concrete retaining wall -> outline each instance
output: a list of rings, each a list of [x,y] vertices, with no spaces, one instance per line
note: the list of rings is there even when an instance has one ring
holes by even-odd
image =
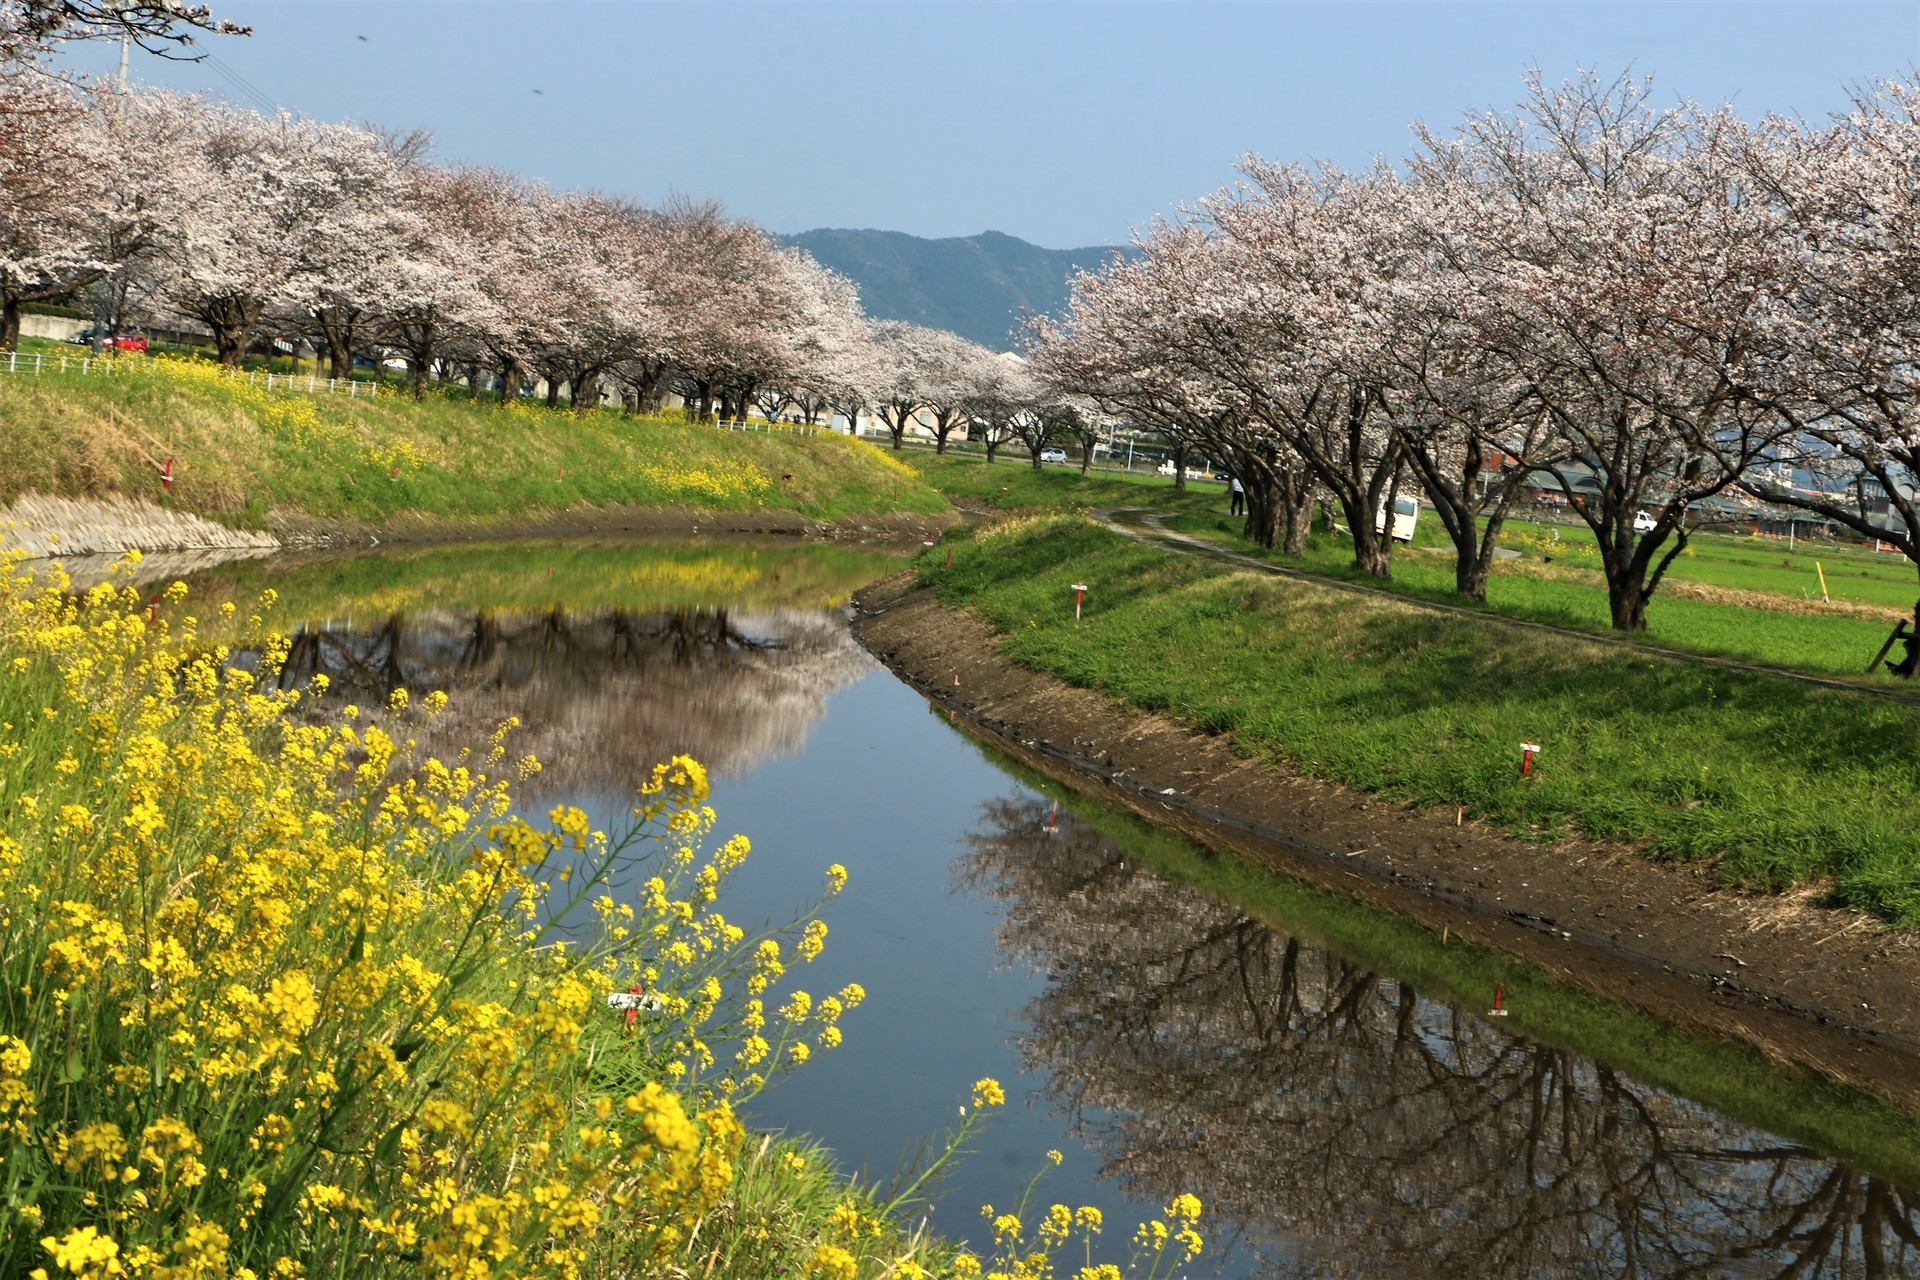
[[[88,499],[70,499],[25,494],[0,513],[0,550],[21,549],[31,556],[107,554],[114,556],[134,547],[144,552],[279,547],[281,541],[268,532],[235,530],[191,514],[167,510],[147,501],[118,495]]]

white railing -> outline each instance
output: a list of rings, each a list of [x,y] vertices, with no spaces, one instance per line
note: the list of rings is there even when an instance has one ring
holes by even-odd
[[[783,433],[807,436],[817,436],[828,430],[817,425],[763,420],[725,421],[714,419],[712,425],[723,430],[772,434]]]

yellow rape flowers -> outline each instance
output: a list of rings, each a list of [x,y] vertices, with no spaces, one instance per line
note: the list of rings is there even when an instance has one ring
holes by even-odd
[[[247,663],[201,640],[183,608],[149,614],[147,594],[109,583],[79,595],[0,563],[0,991],[0,1275],[46,1280],[303,1280],[307,1276],[495,1278],[705,1272],[718,1224],[742,1213],[756,1161],[734,1108],[777,1071],[840,1045],[844,1018],[866,997],[858,983],[818,997],[785,985],[826,943],[815,902],[788,924],[747,930],[721,913],[726,882],[750,852],[742,836],[707,847],[716,824],[706,769],[685,756],[661,764],[639,787],[633,828],[610,839],[570,806],[536,820],[515,811],[510,784],[540,766],[507,755],[508,727],[453,765],[414,758],[407,722],[443,711],[443,694],[363,710],[329,703],[323,681],[283,690],[274,678],[286,649],[253,614]],[[783,1240],[780,1266],[834,1277],[968,1275],[970,1254],[943,1260],[893,1226],[919,1183],[888,1204],[854,1203],[783,1235],[743,1220],[735,1238]],[[1100,1227],[1086,1208],[1003,1233],[1028,1251],[1004,1272],[1038,1277],[1036,1258]],[[1175,1201],[1156,1260],[1196,1251],[1198,1205]],[[950,1135],[950,1155],[1006,1094],[983,1078]],[[829,1169],[797,1156],[781,1177],[829,1177]],[[847,883],[838,865],[827,870],[822,902]]]

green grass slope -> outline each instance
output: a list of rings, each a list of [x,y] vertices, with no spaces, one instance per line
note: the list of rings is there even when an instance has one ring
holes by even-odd
[[[1920,708],[1766,675],[1663,660],[1582,639],[1454,616],[1176,554],[1127,539],[1078,516],[1032,516],[948,536],[953,568],[926,557],[923,573],[950,603],[974,606],[1006,636],[1003,652],[1018,661],[1213,733],[1231,733],[1239,748],[1323,778],[1429,805],[1453,805],[1521,833],[1581,832],[1597,838],[1636,841],[1664,855],[1711,862],[1725,881],[1776,891],[1805,881],[1830,885],[1834,899],[1909,925],[1920,921],[1920,782],[1911,765],[1920,746]],[[1515,766],[1521,740],[1543,745],[1539,768],[1523,780]],[[1090,583],[1084,623],[1074,624],[1072,582]]]
[[[611,503],[735,512],[790,510],[813,519],[840,520],[884,513],[941,514],[948,506],[916,473],[873,446],[841,436],[728,432],[666,418],[630,418],[606,409],[577,414],[524,403],[503,407],[450,396],[357,398],[260,388],[203,362],[162,359],[128,362],[111,376],[49,373],[0,377],[0,503],[30,492],[75,497],[127,492],[235,525],[258,527],[275,508],[325,518],[383,521],[406,513],[476,522]],[[175,459],[172,491],[163,494],[159,470],[169,456]]]

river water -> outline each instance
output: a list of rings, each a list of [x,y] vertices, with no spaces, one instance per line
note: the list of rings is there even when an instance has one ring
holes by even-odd
[[[1109,1256],[1124,1258],[1131,1227],[1183,1190],[1204,1199],[1207,1254],[1183,1272],[1195,1276],[1920,1276],[1920,1196],[1840,1138],[1826,1144],[1786,1141],[1573,1050],[1536,1043],[1309,939],[1313,930],[1261,919],[1154,871],[1156,842],[1080,799],[1019,775],[869,658],[846,629],[847,595],[899,562],[868,550],[680,543],[649,546],[533,544],[226,569],[194,584],[197,599],[278,589],[277,624],[293,636],[290,679],[326,671],[341,695],[377,704],[393,686],[453,696],[427,747],[447,751],[513,714],[524,722],[515,744],[546,762],[525,792],[531,811],[565,800],[616,826],[651,762],[682,751],[709,764],[722,834],[746,832],[756,848],[722,903],[734,920],[783,919],[818,893],[828,863],[845,865],[850,884],[828,908],[829,944],[802,984],[820,994],[857,980],[869,997],[844,1023],[846,1041],[755,1099],[754,1124],[811,1133],[850,1170],[883,1181],[921,1141],[943,1130],[977,1078],[999,1078],[1009,1097],[931,1211],[936,1231],[983,1241],[982,1204],[1011,1208],[1052,1149],[1063,1153],[1033,1197],[1103,1208]]]

